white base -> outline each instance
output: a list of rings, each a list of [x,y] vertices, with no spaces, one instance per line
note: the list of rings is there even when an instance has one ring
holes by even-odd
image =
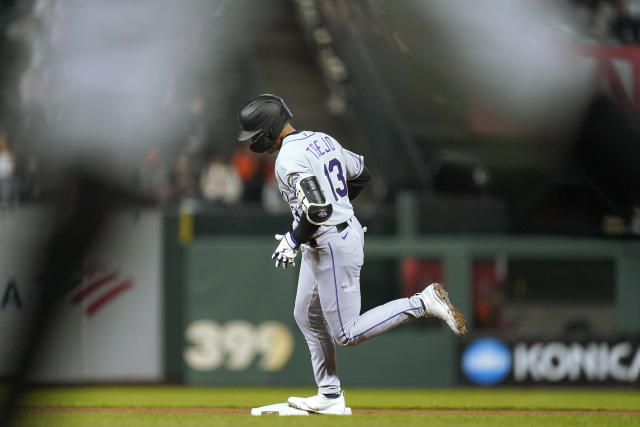
[[[304,416],[308,416],[309,412],[295,408],[289,406],[288,403],[276,403],[278,404],[273,404],[255,408],[252,408],[251,413],[252,416],[272,415],[285,416],[300,415]],[[346,407],[343,415],[351,415],[352,411],[350,407]]]
[[[276,403],[278,404],[273,404],[255,408],[252,408],[251,413],[252,416],[270,415],[288,416],[293,415],[302,415],[306,416],[310,414],[306,411],[297,409],[289,406],[288,403]]]

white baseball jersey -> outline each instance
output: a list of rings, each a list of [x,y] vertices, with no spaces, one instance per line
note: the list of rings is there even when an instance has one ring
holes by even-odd
[[[322,228],[328,226],[335,226],[348,220],[353,216],[354,212],[348,196],[347,180],[358,177],[362,173],[364,166],[363,157],[343,148],[333,137],[320,132],[303,131],[292,133],[284,138],[275,163],[275,172],[280,191],[284,199],[289,205],[294,217],[293,226],[294,229],[303,214],[300,202],[295,195],[295,180],[296,174],[311,174],[316,176],[327,200],[333,207],[332,215],[316,234],[322,234]]]

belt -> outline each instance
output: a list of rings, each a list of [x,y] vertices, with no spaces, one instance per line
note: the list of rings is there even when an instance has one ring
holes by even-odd
[[[340,233],[342,232],[349,226],[348,221],[343,222],[335,226],[337,231]],[[313,247],[317,247],[318,246],[316,240],[314,239],[310,239],[308,242],[309,246]]]

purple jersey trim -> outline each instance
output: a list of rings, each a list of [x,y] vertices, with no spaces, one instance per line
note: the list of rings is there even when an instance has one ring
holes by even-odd
[[[334,258],[334,256],[331,244],[328,244],[330,250],[332,263],[332,267],[334,280],[334,284],[336,300],[337,307],[340,324],[343,336],[347,336],[346,335],[344,331],[344,326],[342,321],[339,302],[338,291],[336,273]]]
[[[286,137],[284,138],[282,146],[283,145],[287,144],[285,143],[296,141],[303,140],[312,136],[316,133],[315,132],[311,132],[311,134],[303,137],[301,138],[293,139],[289,139]],[[304,131],[302,132],[306,132],[308,131]]]
[[[291,232],[287,232],[293,243],[294,243],[296,247],[300,245],[299,244],[296,240]]]

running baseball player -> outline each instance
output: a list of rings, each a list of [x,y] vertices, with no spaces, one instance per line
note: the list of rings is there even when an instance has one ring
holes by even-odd
[[[294,313],[295,319],[307,342],[309,348],[318,394],[307,398],[291,397],[287,400],[290,406],[307,411],[322,414],[345,414],[346,404],[338,375],[334,340],[342,346],[353,346],[371,339],[416,318],[435,317],[444,320],[457,336],[466,333],[464,317],[450,302],[446,292],[440,284],[432,284],[416,295],[391,301],[361,314],[360,271],[363,264],[364,233],[350,202],[357,196],[370,179],[370,172],[364,164],[363,157],[344,148],[337,140],[322,132],[296,131],[292,126],[292,114],[281,97],[263,93],[241,108],[239,119],[242,129],[237,139],[242,142],[250,142],[250,149],[256,152],[278,153],[275,168],[279,188],[293,215],[292,229],[274,236],[279,244],[272,255],[276,267],[294,267],[298,250],[302,253]]]

